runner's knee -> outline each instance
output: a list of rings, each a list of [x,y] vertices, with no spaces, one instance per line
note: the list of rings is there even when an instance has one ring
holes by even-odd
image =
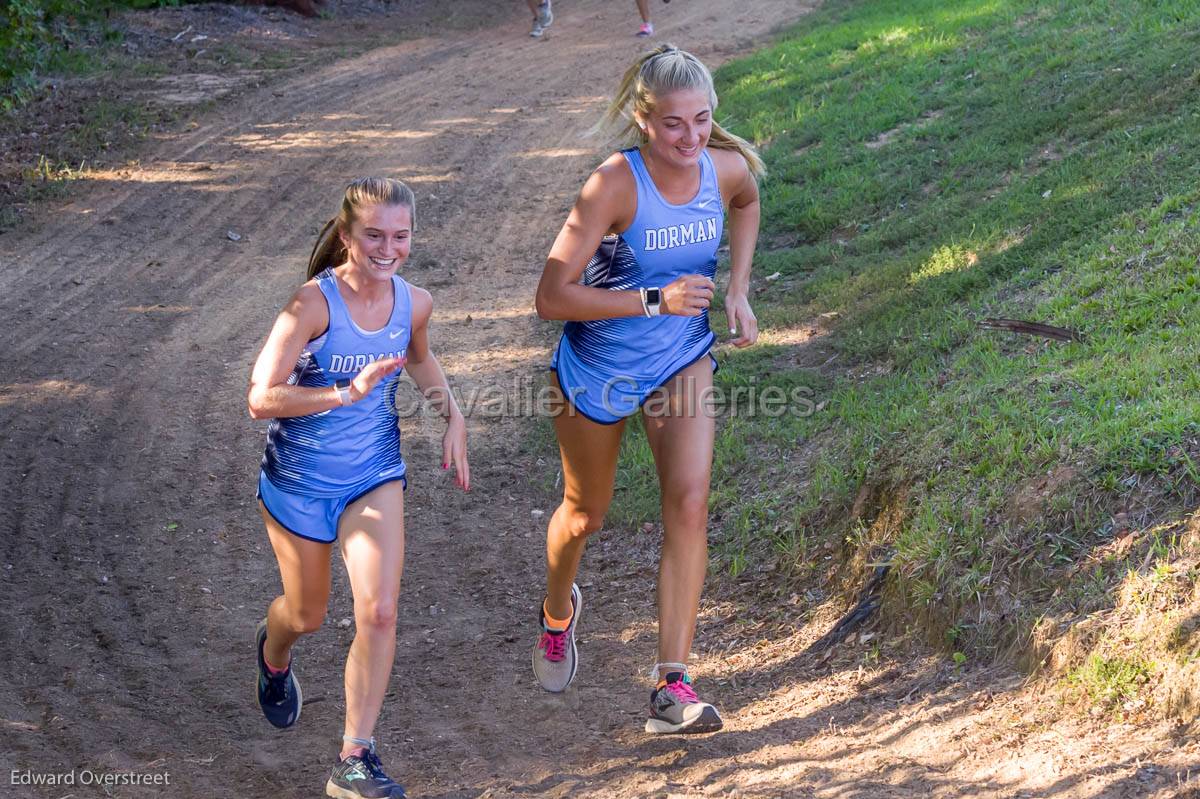
[[[707,526],[708,508],[708,490],[704,487],[694,488],[687,488],[666,493],[663,498],[664,514],[673,518],[678,526],[688,530],[705,530]]]
[[[569,508],[563,505],[562,512],[566,529],[570,536],[574,538],[584,538],[602,529],[605,517],[604,512],[598,512],[582,508]]]
[[[355,619],[359,629],[366,629],[372,631],[383,631],[394,630],[397,622],[397,603],[395,599],[389,600],[369,600],[355,603]]]
[[[300,634],[309,634],[318,631],[323,623],[326,613],[325,608],[321,607],[303,608],[290,614],[289,624],[293,632]]]

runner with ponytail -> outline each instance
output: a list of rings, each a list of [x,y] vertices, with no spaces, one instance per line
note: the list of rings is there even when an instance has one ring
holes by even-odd
[[[355,632],[345,667],[346,714],[340,752],[325,789],[330,797],[402,799],[405,790],[383,771],[373,735],[390,679],[396,644],[396,615],[404,553],[404,491],[409,471],[401,453],[394,399],[399,373],[404,368],[447,421],[441,468],[454,464],[457,485],[469,489],[465,423],[429,342],[428,327],[433,305],[431,295],[396,275],[410,253],[416,206],[410,189],[398,180],[372,177],[355,181],[346,188],[339,214],[324,227],[310,257],[306,280],[280,313],[252,370],[248,400],[251,417],[271,420],[257,489],[261,513],[279,568],[284,592],[272,601],[255,634],[258,701],[267,720],[276,727],[287,728],[299,721],[303,703],[291,650],[300,636],[317,631],[325,618],[330,590],[330,555],[338,541],[353,595]]]
[[[575,637],[584,601],[575,579],[588,537],[601,529],[612,495],[619,446],[625,421],[639,410],[658,471],[664,534],[658,576],[658,642],[646,731],[653,733],[705,733],[723,726],[718,710],[697,696],[688,663],[707,563],[707,517],[715,422],[704,400],[711,393],[716,362],[710,351],[717,339],[709,327],[708,310],[714,296],[718,248],[728,219],[731,270],[724,305],[732,344],[743,348],[757,341],[757,322],[748,301],[751,265],[759,223],[758,180],[764,164],[750,144],[714,122],[717,100],[710,72],[696,57],[668,44],[643,55],[628,69],[602,122],[629,145],[603,162],[586,182],[550,252],[535,298],[540,317],[567,322],[550,364],[564,402],[554,421],[562,458],[564,499],[550,519],[547,536],[547,587],[533,653],[533,669],[543,689],[563,692],[577,674],[578,656]]]

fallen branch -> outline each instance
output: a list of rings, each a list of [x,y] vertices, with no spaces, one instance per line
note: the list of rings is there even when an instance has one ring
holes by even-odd
[[[978,326],[985,329],[998,329],[1060,341],[1076,341],[1081,342],[1085,339],[1082,333],[1070,329],[1022,320],[989,318],[979,322]]]
[[[885,579],[891,567],[890,560],[876,566],[870,577],[861,590],[856,605],[841,618],[826,634],[809,646],[804,654],[814,654],[831,648],[841,643],[871,618],[881,605],[881,594]]]

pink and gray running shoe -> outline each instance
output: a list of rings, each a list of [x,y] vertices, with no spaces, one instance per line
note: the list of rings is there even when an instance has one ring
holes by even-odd
[[[715,707],[699,700],[693,688],[690,677],[684,672],[671,672],[666,675],[665,684],[653,691],[651,695],[649,714],[645,727],[646,732],[660,734],[684,734],[712,732],[722,728],[723,722]]]
[[[539,610],[539,637],[532,654],[532,667],[539,684],[546,690],[554,693],[565,691],[574,678],[577,668],[577,653],[575,633],[582,607],[582,597],[578,586],[573,583],[571,596],[573,608],[572,618],[566,630],[560,631],[550,629],[546,626],[544,614]]]

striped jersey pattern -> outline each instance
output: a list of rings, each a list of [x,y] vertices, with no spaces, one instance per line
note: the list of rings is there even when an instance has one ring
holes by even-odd
[[[562,388],[581,412],[597,422],[612,423],[634,412],[648,394],[709,350],[715,340],[706,311],[694,317],[664,315],[652,318],[642,316],[567,322],[552,362]],[[638,148],[622,151],[637,183],[637,208],[632,224],[618,236],[605,237],[584,270],[580,284],[614,291],[665,286],[681,276],[695,273],[715,279],[718,247],[723,233],[723,204],[712,159],[706,151],[699,160],[700,178],[697,194],[688,202],[677,206],[666,201],[655,187]]]
[[[395,400],[399,374],[379,383],[368,395],[352,405],[305,416],[273,419],[269,425],[262,467],[268,479],[279,489],[291,493],[316,497],[338,497],[364,484],[405,476],[406,467],[401,454]],[[365,331],[354,322],[342,297],[333,270],[327,269],[315,278],[329,308],[329,326],[325,333],[307,344],[287,382],[291,385],[327,388],[339,379],[351,379],[367,364],[381,358],[405,355],[411,334],[412,308],[409,286],[397,275],[392,278],[394,305],[388,323],[378,331]]]

